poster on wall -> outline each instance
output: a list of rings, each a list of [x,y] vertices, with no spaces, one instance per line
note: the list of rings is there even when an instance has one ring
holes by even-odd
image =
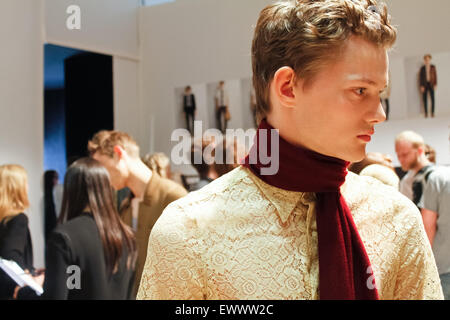
[[[255,118],[255,111],[256,103],[251,78],[241,78],[243,79],[221,80],[199,84],[188,84],[175,88],[175,101],[176,127],[187,129],[194,136],[194,121],[201,121],[202,131],[209,129],[216,129],[223,133],[228,129],[244,129],[242,130],[254,129],[256,125]]]

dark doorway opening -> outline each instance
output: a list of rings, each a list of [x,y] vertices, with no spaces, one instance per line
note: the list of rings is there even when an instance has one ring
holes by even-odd
[[[56,170],[59,174],[59,179],[62,183],[67,166],[77,159],[87,155],[87,143],[94,133],[104,129],[112,131],[114,122],[113,109],[113,79],[112,56],[93,53],[70,48],[47,44],[44,48],[45,52],[44,124],[44,170]]]

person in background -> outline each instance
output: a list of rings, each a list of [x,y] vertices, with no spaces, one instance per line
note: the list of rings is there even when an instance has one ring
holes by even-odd
[[[161,152],[157,152],[152,154],[150,153],[144,156],[142,160],[152,171],[155,171],[163,178],[171,180],[183,186],[183,181],[180,172],[171,170],[171,165],[170,160],[165,154]]]
[[[63,201],[59,224],[50,234],[46,248],[46,274],[43,286],[44,292],[40,299],[63,300],[123,300],[132,298],[132,292],[134,269],[137,253],[135,238],[131,229],[121,221],[113,200],[113,195],[108,172],[98,161],[90,158],[82,158],[72,164],[65,175]],[[37,298],[33,290],[27,286],[19,290],[17,299],[26,299]]]
[[[406,196],[416,204],[420,208],[422,201],[423,189],[429,175],[432,171],[434,166],[429,161],[425,154],[425,146],[424,139],[418,133],[411,131],[403,131],[395,138],[395,150],[403,171],[407,171],[407,174],[400,180],[400,192]]]
[[[353,163],[349,166],[348,170],[360,175],[361,176],[369,176],[375,178],[379,180],[383,183],[387,185],[391,186],[397,189],[399,188],[399,179],[396,173],[392,163],[392,158],[388,155],[377,152],[369,152],[364,159],[358,162]]]
[[[434,148],[427,144],[425,146],[425,155],[427,158],[431,163],[436,164],[436,152]]]
[[[202,138],[202,141],[194,141],[192,144],[190,154],[190,162],[198,173],[199,177],[199,181],[198,181],[190,187],[189,191],[196,191],[202,188],[207,185],[211,182],[219,177],[219,176],[214,166],[214,158],[205,158],[205,149],[207,148],[211,149],[211,156],[214,157],[215,140],[208,138]]]
[[[45,241],[47,241],[49,235],[52,230],[56,227],[57,219],[56,206],[54,198],[54,189],[58,183],[58,173],[54,170],[49,170],[44,173],[44,213],[45,237]]]
[[[28,218],[24,211],[29,207],[28,190],[28,180],[26,171],[22,166],[13,164],[0,166],[0,257],[7,260],[11,260],[17,263],[23,269],[34,275],[32,242],[30,231],[28,225]],[[13,299],[17,294],[18,290],[15,283],[4,271],[0,269],[0,300]],[[38,282],[42,283],[42,277]]]
[[[433,118],[435,115],[435,92],[437,85],[437,75],[436,66],[431,63],[432,56],[429,54],[424,55],[424,64],[421,68],[419,73],[420,91],[422,93],[423,105],[424,103],[425,118],[429,117],[428,116],[428,92],[430,95],[432,107],[431,105],[431,117]]]
[[[185,113],[187,130],[193,135],[194,133],[194,124],[196,112],[196,105],[195,96],[192,92],[191,86],[187,86],[185,89],[183,96],[183,112]]]
[[[431,244],[438,269],[444,294],[445,300],[450,300],[450,256],[449,252],[450,248],[450,167],[436,166],[429,176],[425,185],[423,196],[423,200],[421,212],[425,229]]]
[[[143,158],[143,162],[153,171],[158,173],[161,177],[167,179],[171,179],[171,175],[170,160],[165,154],[160,152],[161,153],[148,154]]]
[[[387,167],[393,170],[394,170],[392,163],[392,158],[388,155],[382,153],[376,152],[368,152],[363,160],[356,162],[351,163],[348,169],[348,170],[358,174],[366,167],[373,164],[379,164]]]
[[[385,104],[385,108],[386,120],[389,120],[389,116],[390,108],[389,100],[391,93],[391,75],[389,71],[389,76],[388,83],[387,87],[381,92],[380,97],[380,101]]]
[[[168,179],[162,178],[156,171],[152,171],[141,159],[139,146],[131,136],[123,132],[115,131],[99,131],[88,143],[88,150],[91,157],[97,160],[107,169],[110,174],[112,187],[117,190],[127,187],[131,190],[131,195],[128,201],[124,201],[119,211],[123,221],[135,231],[138,250],[135,279],[133,293],[136,294],[147,253],[149,235],[153,226],[166,206],[172,202],[186,195],[187,191],[180,185]]]
[[[225,81],[220,81],[217,88],[215,96],[215,104],[216,116],[218,125],[218,129],[224,134],[227,128],[227,124],[229,120],[229,99],[227,90],[225,88]]]
[[[217,174],[219,178],[220,177],[230,172],[236,168],[240,165],[240,161],[245,157],[245,151],[240,143],[233,136],[233,140],[229,139],[227,140],[225,136],[222,140],[217,142],[215,146],[214,153],[214,162],[213,166],[214,170]]]

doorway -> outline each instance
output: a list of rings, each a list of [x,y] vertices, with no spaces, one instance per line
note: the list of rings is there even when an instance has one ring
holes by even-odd
[[[112,130],[114,122],[113,107],[113,81],[112,56],[106,55],[65,47],[50,44],[46,44],[44,48],[44,164],[44,170],[56,170],[59,175],[59,180],[62,184],[67,167],[74,161],[79,158],[87,155],[87,142],[95,133],[101,130]]]

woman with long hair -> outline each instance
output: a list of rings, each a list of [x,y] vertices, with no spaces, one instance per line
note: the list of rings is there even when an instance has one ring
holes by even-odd
[[[112,188],[107,170],[95,160],[90,158],[83,158],[71,164],[65,176],[62,207],[58,225],[49,237],[46,252],[46,275],[44,285],[43,299],[81,299],[86,300],[117,299],[121,300],[131,298],[136,251],[135,239],[132,230],[122,222],[114,204]],[[30,288],[27,293],[19,294],[19,298],[28,296]]]
[[[0,165],[0,257],[4,259],[14,261],[24,270],[33,271],[33,258],[32,245],[30,233],[28,226],[28,218],[24,211],[29,207],[28,192],[28,180],[26,171],[22,166],[13,164],[9,165]],[[14,295],[16,284],[6,273],[0,269],[0,299],[11,299]]]

